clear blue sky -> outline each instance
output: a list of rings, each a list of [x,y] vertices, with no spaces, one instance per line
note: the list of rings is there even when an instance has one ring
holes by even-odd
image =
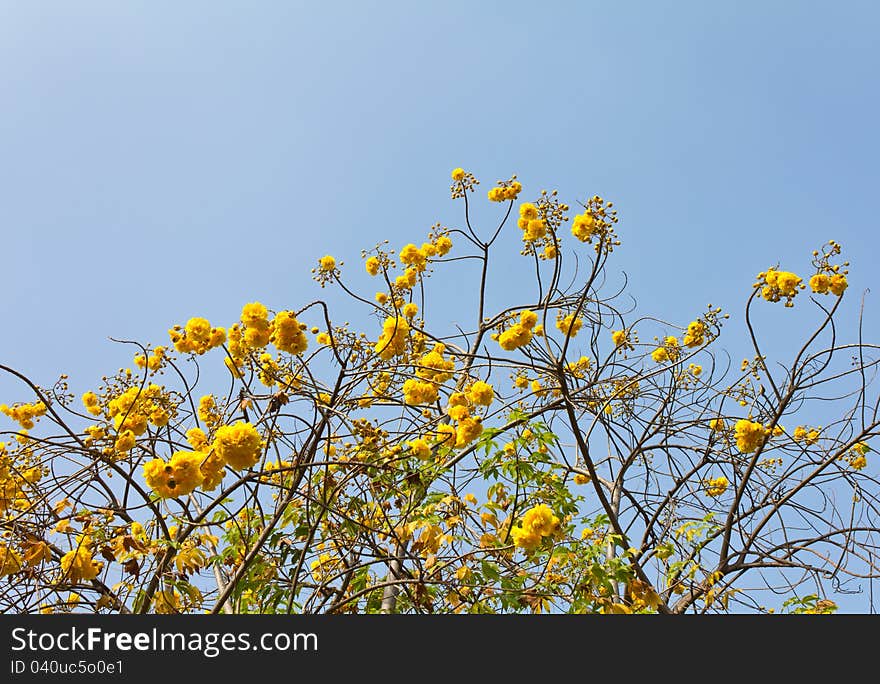
[[[0,228],[3,240],[0,358],[45,382],[64,370],[91,381],[129,357],[106,340],[111,336],[163,342],[168,325],[201,313],[220,324],[234,321],[243,303],[257,298],[276,308],[299,306],[320,292],[308,276],[314,259],[328,251],[355,265],[361,249],[386,238],[397,244],[420,239],[434,221],[459,222],[459,208],[448,199],[448,171],[459,164],[478,174],[485,189],[495,180],[518,172],[528,194],[556,186],[568,201],[599,193],[619,203],[624,244],[611,266],[627,273],[642,310],[685,322],[709,300],[738,311],[754,274],[779,260],[806,265],[809,251],[831,236],[842,241],[853,261],[853,292],[870,286],[875,275],[878,136],[877,42],[880,8],[873,2],[675,2],[447,2],[439,3],[151,2],[0,2]]]
[[[528,196],[555,187],[570,202],[598,193],[618,203],[623,244],[610,265],[615,277],[625,271],[642,312],[686,323],[711,302],[733,312],[732,333],[756,273],[781,260],[783,267],[806,272],[810,251],[831,237],[842,242],[852,263],[849,317],[866,287],[877,291],[877,211],[880,103],[877,76],[880,5],[873,2],[382,2],[0,2],[0,225],[2,264],[0,359],[46,385],[66,371],[79,392],[130,360],[130,353],[109,343],[108,336],[164,343],[168,326],[199,314],[223,326],[237,319],[242,303],[258,299],[275,309],[299,307],[321,294],[308,270],[327,251],[360,270],[359,251],[387,237],[396,246],[421,239],[434,221],[460,226],[460,208],[448,199],[449,170],[462,165],[483,180],[481,191],[517,172]],[[866,335],[876,340],[878,306],[868,297]],[[7,378],[0,378],[3,402],[22,398]],[[489,218],[497,207],[484,206],[477,215]]]

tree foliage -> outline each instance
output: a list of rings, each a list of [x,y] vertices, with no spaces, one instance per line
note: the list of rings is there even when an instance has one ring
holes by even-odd
[[[472,226],[471,207],[479,181],[455,168],[451,190],[464,212],[462,228],[432,227],[424,242],[391,249],[384,242],[364,252],[360,275],[328,254],[317,262],[313,278],[338,301],[289,302],[290,309],[272,311],[259,302],[247,303],[233,326],[219,327],[198,316],[173,327],[163,345],[132,343],[133,363],[82,394],[71,391],[67,376],[45,388],[13,368],[1,367],[22,383],[17,402],[0,408],[13,421],[0,448],[0,609],[4,612],[191,612],[278,613],[415,612],[833,612],[835,592],[854,591],[877,577],[877,469],[869,444],[877,432],[878,398],[871,388],[877,347],[860,338],[840,340],[837,321],[848,283],[840,245],[832,241],[813,253],[808,281],[775,265],[758,275],[744,309],[751,358],[732,364],[718,341],[728,315],[712,305],[689,321],[670,322],[622,308],[626,289],[609,286],[608,265],[620,245],[614,204],[594,195],[573,210],[550,191],[526,203],[516,176],[487,192],[500,211],[497,226]],[[510,284],[491,279],[495,251],[508,248],[518,234],[530,298],[492,308]],[[753,320],[755,307],[775,307],[787,357],[769,361]],[[442,275],[464,281],[472,275],[466,313],[459,301],[456,326],[431,312],[444,309]],[[785,316],[809,314],[813,328],[799,340]],[[357,323],[343,323],[333,311],[343,300],[359,314]],[[368,275],[378,284],[375,297],[356,285]]]

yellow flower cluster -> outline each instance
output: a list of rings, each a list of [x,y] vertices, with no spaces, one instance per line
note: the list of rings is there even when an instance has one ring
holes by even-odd
[[[272,331],[271,340],[278,350],[292,354],[300,354],[306,351],[308,343],[305,333],[306,325],[299,322],[291,311],[282,311],[277,313],[271,326]]]
[[[582,326],[583,320],[579,317],[575,317],[573,313],[568,314],[563,317],[561,313],[557,314],[556,326],[563,334],[569,337],[575,337],[578,333]]]
[[[272,387],[277,383],[280,370],[278,363],[273,358],[271,354],[264,352],[259,357],[259,372],[258,376],[261,383],[267,387]]]
[[[627,350],[633,350],[634,348],[634,336],[629,329],[623,329],[621,330],[614,330],[611,334],[612,341],[617,351],[625,354]]]
[[[152,383],[142,389],[138,386],[130,387],[121,394],[109,401],[107,405],[107,413],[112,420],[118,436],[115,445],[116,450],[122,453],[130,451],[134,446],[136,437],[141,435],[146,431],[149,423],[159,428],[167,425],[176,412],[175,408],[161,386]],[[95,415],[101,411],[96,411],[94,406],[86,406]],[[94,401],[90,396],[88,402]]]
[[[14,574],[20,571],[22,567],[22,560],[18,553],[12,548],[0,542],[0,577]]]
[[[410,329],[408,322],[403,317],[388,317],[383,325],[383,330],[374,348],[374,352],[383,360],[389,360],[395,356],[400,356],[404,354],[406,350],[406,344]]]
[[[847,279],[845,275],[837,273],[829,276],[825,274],[819,273],[811,277],[809,284],[813,292],[821,294],[828,294],[829,292],[837,296],[841,296],[848,286]]]
[[[435,246],[431,243],[425,242],[421,248],[412,243],[405,245],[401,250],[399,254],[400,261],[404,265],[415,269],[416,273],[421,273],[427,268],[427,264],[429,257],[435,256],[437,252]]]
[[[200,451],[204,450],[208,443],[207,437],[204,431],[199,428],[195,427],[190,429],[185,433],[185,437],[188,443],[192,446],[194,450]]]
[[[613,230],[613,226],[618,222],[617,213],[613,208],[613,202],[605,202],[600,196],[593,196],[588,202],[585,212],[575,216],[572,222],[572,235],[582,242],[592,243],[594,238],[597,239],[593,249],[598,253],[603,246],[610,252],[620,243]]]
[[[262,448],[262,441],[259,433],[251,423],[240,421],[232,425],[224,425],[218,429],[214,442],[214,450],[222,460],[236,470],[240,470],[251,467],[258,461]]]
[[[679,359],[680,353],[680,347],[677,337],[673,336],[667,336],[664,340],[663,345],[656,348],[651,355],[653,360],[658,363],[661,363],[669,361],[673,362]]]
[[[524,242],[532,242],[540,239],[546,236],[547,230],[545,221],[539,217],[539,211],[536,205],[530,202],[527,202],[520,205],[519,212],[518,227],[523,230],[523,236],[522,238]]]
[[[479,182],[473,174],[459,167],[452,170],[452,178],[454,182],[450,187],[452,199],[456,199],[465,196],[466,192],[473,191]]]
[[[467,445],[479,437],[483,431],[482,417],[471,415],[471,400],[468,393],[462,392],[455,392],[450,397],[446,411],[450,418],[455,421],[457,425],[442,424],[438,426],[436,439],[446,446],[461,448]],[[479,397],[485,401],[487,397],[485,391],[479,391]]]
[[[438,342],[431,351],[423,355],[418,361],[416,365],[416,376],[419,378],[441,384],[452,378],[455,367],[455,362],[451,359],[447,359],[443,356],[446,348],[444,344]]]
[[[368,257],[365,262],[365,268],[368,274],[372,276],[376,276],[380,270],[381,264],[379,259],[374,256]]]
[[[150,354],[137,354],[134,358],[135,365],[140,368],[147,368],[151,371],[156,372],[161,368],[165,360],[166,348],[163,346],[156,346]]]
[[[494,399],[494,389],[491,385],[483,381],[475,381],[470,387],[467,392],[467,397],[470,402],[475,405],[490,406]]]
[[[515,545],[528,551],[536,548],[542,543],[543,539],[556,534],[559,529],[560,521],[551,508],[545,504],[538,504],[525,513],[520,525],[512,528],[510,535]]]
[[[63,579],[68,582],[73,583],[95,579],[103,567],[103,563],[94,561],[91,550],[92,544],[90,537],[84,537],[79,540],[76,548],[62,556],[60,561]]]
[[[310,564],[311,573],[314,581],[320,584],[332,580],[335,575],[337,575],[344,566],[341,560],[328,553],[321,553],[317,559],[313,560]]]
[[[409,441],[408,444],[412,455],[422,460],[428,460],[431,456],[431,450],[430,446],[425,439],[421,438]]]
[[[760,294],[766,301],[777,302],[784,298],[786,307],[793,307],[793,300],[799,289],[805,289],[801,278],[794,273],[771,268],[758,274],[758,280],[753,286],[761,290]]]
[[[575,378],[583,379],[592,366],[592,362],[590,358],[582,355],[577,361],[569,362],[566,367],[569,373],[571,373]]]
[[[813,263],[817,270],[816,274],[811,277],[809,284],[814,293],[825,294],[831,293],[840,298],[848,286],[847,278],[848,270],[841,270],[841,265],[832,265],[830,261],[832,257],[840,254],[841,250],[840,244],[831,239],[823,248],[821,253],[817,250],[813,252]],[[848,262],[844,262],[842,266],[849,266]]]
[[[537,315],[532,311],[527,309],[520,312],[519,322],[513,325],[499,335],[493,335],[493,339],[497,340],[502,349],[507,351],[511,351],[530,343],[537,320]]]
[[[325,255],[318,260],[318,267],[312,269],[313,278],[320,284],[322,288],[328,283],[332,282],[339,274],[339,267],[342,263],[337,264],[336,259],[330,255]]]
[[[735,436],[737,447],[741,453],[750,453],[756,451],[763,443],[769,432],[761,422],[754,422],[747,419],[739,419],[735,425]]]
[[[212,327],[207,319],[199,317],[193,317],[188,320],[184,327],[176,325],[168,331],[172,343],[177,351],[181,353],[191,353],[202,355],[211,349],[221,345],[226,341],[226,330],[221,327]]]
[[[203,477],[201,485],[201,489],[205,491],[214,491],[222,481],[225,474],[225,462],[216,449],[212,449],[200,466],[200,470]],[[199,448],[194,447],[198,452]]]
[[[688,324],[687,330],[683,338],[683,344],[687,347],[692,348],[701,346],[705,343],[707,330],[705,322],[699,319]]]
[[[336,268],[336,261],[334,257],[330,255],[326,255],[319,259],[319,266],[321,271],[328,272],[333,272]]]
[[[820,429],[812,428],[808,428],[804,426],[797,426],[793,432],[792,437],[795,442],[803,442],[808,445],[812,445],[816,443],[820,436],[821,427]]]
[[[14,462],[12,456],[7,452],[6,443],[0,441],[0,514],[13,510],[25,510],[31,505],[26,492],[42,479],[44,473],[42,468],[37,465],[32,465],[27,462]]]
[[[856,442],[848,453],[841,456],[841,459],[845,461],[855,470],[863,470],[867,465],[866,454],[872,450],[866,442]]]
[[[706,493],[708,496],[717,498],[723,494],[727,489],[729,485],[729,482],[726,477],[720,476],[706,481]]]
[[[394,283],[395,288],[401,291],[406,291],[412,289],[418,281],[419,271],[414,267],[410,267],[405,270],[403,274],[396,277]]]
[[[102,411],[99,398],[95,392],[91,391],[88,391],[82,395],[82,401],[87,411],[93,415],[100,415]]]
[[[19,424],[23,429],[28,430],[33,428],[36,420],[47,412],[47,406],[41,401],[32,403],[16,404],[11,407],[5,404],[0,404],[0,412]]]
[[[522,185],[516,179],[515,175],[508,181],[499,181],[497,186],[488,191],[488,200],[495,202],[512,201],[516,199],[519,194],[522,190]]]
[[[215,399],[213,395],[205,395],[200,398],[197,412],[199,419],[209,427],[217,424],[222,420],[222,416],[217,407]]]
[[[148,486],[163,498],[173,498],[189,494],[202,484],[204,477],[200,467],[207,454],[196,451],[176,451],[167,463],[162,459],[154,459],[144,464],[143,469],[145,479]]]
[[[437,401],[439,395],[438,386],[436,383],[429,381],[421,381],[414,378],[409,378],[403,384],[404,402],[408,405],[418,405],[431,404]]]
[[[265,347],[270,341],[272,334],[271,327],[268,317],[268,311],[266,307],[259,302],[252,302],[244,305],[241,315],[241,321],[244,327],[243,338],[246,345],[252,348],[257,349]]]

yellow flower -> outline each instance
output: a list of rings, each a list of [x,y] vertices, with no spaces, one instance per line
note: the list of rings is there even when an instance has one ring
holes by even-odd
[[[412,455],[420,459],[425,460],[429,459],[431,456],[431,449],[427,442],[421,438],[409,441],[408,444],[410,448]]]
[[[591,480],[590,476],[585,474],[577,473],[573,479],[576,485],[583,485],[588,484]]]
[[[597,226],[595,219],[590,213],[586,212],[574,217],[572,224],[572,235],[582,242],[588,242],[596,232]]]
[[[261,327],[262,324],[268,324],[268,311],[266,307],[259,302],[252,302],[244,305],[241,314],[241,320],[244,325],[248,327]]]
[[[237,470],[251,467],[258,461],[262,448],[262,441],[259,433],[253,425],[248,422],[239,421],[233,425],[225,425],[219,428],[215,437],[214,446],[215,451],[228,465]]]
[[[626,345],[628,341],[628,334],[626,330],[616,330],[612,332],[612,340],[616,348]]]
[[[456,439],[455,446],[459,448],[465,446],[480,436],[483,431],[483,426],[480,417],[475,417],[471,418],[465,418],[459,421],[456,430]]]
[[[434,243],[436,249],[439,256],[443,256],[449,252],[452,247],[452,243],[451,239],[447,236],[444,235],[437,238]]]
[[[410,266],[418,273],[424,271],[427,265],[427,255],[419,248],[415,244],[409,243],[403,247],[399,255],[401,263]],[[410,285],[415,284],[410,282]]]
[[[696,320],[689,323],[686,334],[684,335],[683,340],[684,345],[690,348],[698,347],[704,344],[706,332],[706,326],[704,322],[700,320]]]
[[[403,383],[404,400],[407,405],[416,405],[431,404],[437,401],[438,395],[438,386],[432,382],[425,382],[412,378],[410,378]]]
[[[445,347],[442,343],[436,345],[431,351],[423,355],[418,361],[416,365],[416,376],[424,380],[430,380],[436,383],[441,383],[445,382],[451,378],[456,365],[453,360],[444,358]]]
[[[739,419],[735,425],[735,436],[737,447],[742,453],[750,453],[756,451],[763,443],[769,431],[765,428],[763,424],[745,419]]]
[[[469,388],[467,395],[472,404],[487,406],[491,405],[494,399],[494,388],[489,384],[482,381],[477,381]]]
[[[225,474],[225,462],[215,450],[212,450],[209,455],[201,464],[199,468],[203,478],[201,489],[205,491],[213,491],[222,481]]]
[[[540,545],[542,538],[539,534],[531,533],[520,527],[513,527],[511,530],[510,536],[515,546],[522,548],[528,551],[536,548]]]
[[[330,255],[326,255],[319,259],[320,270],[326,272],[331,272],[336,269],[336,262],[334,257]]]
[[[373,256],[368,258],[365,263],[366,270],[369,275],[374,276],[378,274],[380,267],[380,263],[377,257]]]
[[[799,289],[803,289],[802,279],[792,272],[780,271],[771,268],[764,272],[759,273],[755,287],[760,289],[761,296],[766,300],[772,302],[778,302],[781,298],[786,298],[785,307],[793,306],[793,299],[797,294]]]
[[[200,450],[207,445],[207,437],[202,429],[195,427],[188,430],[185,435],[188,443],[196,450]]]
[[[833,274],[830,279],[829,288],[832,293],[837,296],[841,296],[848,286],[848,283],[845,275],[841,274]]]
[[[63,577],[67,582],[76,583],[85,580],[95,579],[103,567],[103,563],[94,561],[90,550],[91,542],[88,537],[84,537],[79,543],[77,548],[65,554],[60,561]]]
[[[809,284],[813,292],[821,294],[827,294],[830,284],[830,278],[825,274],[819,273],[811,277]]]
[[[437,426],[435,440],[445,446],[450,447],[454,446],[456,438],[456,428],[449,424],[442,423]]]
[[[83,394],[82,399],[84,405],[89,413],[93,415],[97,415],[101,413],[101,409],[99,403],[99,399],[95,393],[90,391]]]
[[[169,498],[183,496],[189,494],[202,484],[204,477],[200,467],[206,455],[202,452],[182,451],[176,451],[168,463],[161,459],[154,459],[143,465],[144,475],[147,485],[163,498]]]
[[[706,492],[708,496],[716,498],[722,495],[727,489],[729,485],[729,482],[726,477],[720,475],[720,477],[708,480],[706,483]]]
[[[792,437],[795,442],[803,441],[809,445],[815,444],[818,440],[820,435],[820,431],[816,429],[808,429],[803,426],[797,426],[794,430]]]
[[[20,571],[22,566],[22,560],[15,550],[5,544],[0,543],[0,577],[14,574]]]
[[[463,180],[465,176],[465,172],[463,168],[457,167],[451,173],[452,180],[459,181]]]
[[[269,343],[271,336],[271,331],[268,319],[268,312],[265,306],[258,302],[253,302],[245,305],[242,310],[241,320],[245,327],[243,338],[245,343],[252,348],[260,348],[264,347]]]
[[[415,317],[418,312],[418,305],[412,302],[406,304],[403,308],[403,314],[407,319],[411,319]]]
[[[271,327],[271,340],[277,348],[281,351],[293,354],[300,354],[307,350],[308,342],[305,333],[305,325],[301,324],[290,311],[281,311],[275,317]]]
[[[538,209],[533,203],[527,202],[520,205],[519,212],[519,216],[527,221],[533,220],[538,218]]]
[[[555,534],[559,528],[560,521],[551,508],[545,504],[538,504],[525,513],[520,526],[516,526],[511,529],[511,538],[516,546],[529,550],[536,548],[544,538]]]
[[[131,430],[125,430],[120,433],[115,441],[114,446],[117,452],[124,453],[130,451],[135,445],[136,440],[135,435]]]
[[[581,318],[575,318],[574,314],[569,314],[564,317],[559,316],[557,317],[556,326],[564,335],[571,337],[575,337],[582,326],[583,322]]]
[[[406,347],[406,342],[410,328],[409,324],[404,318],[398,317],[388,317],[383,325],[383,330],[374,348],[375,353],[383,360],[389,360],[393,357],[403,355]]]
[[[668,353],[665,347],[658,347],[653,351],[651,355],[653,360],[658,363],[661,363],[669,360]]]

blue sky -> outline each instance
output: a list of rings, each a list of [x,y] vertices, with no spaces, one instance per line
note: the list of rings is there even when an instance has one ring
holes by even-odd
[[[853,266],[844,320],[853,321],[861,291],[876,288],[876,200],[880,110],[876,76],[880,7],[873,2],[576,2],[310,3],[288,2],[83,2],[0,2],[0,224],[2,268],[0,359],[45,385],[66,371],[79,392],[130,361],[130,352],[110,343],[109,336],[163,343],[169,326],[200,314],[223,326],[236,320],[243,303],[257,299],[275,309],[299,307],[323,294],[308,273],[318,257],[328,252],[349,263],[364,286],[359,251],[387,238],[395,246],[422,241],[433,222],[461,225],[460,207],[449,199],[449,170],[462,165],[483,180],[481,191],[517,172],[526,197],[555,187],[569,203],[600,193],[620,208],[622,246],[609,266],[615,279],[626,274],[640,311],[686,324],[711,302],[732,313],[728,348],[739,358],[742,307],[756,273],[780,261],[784,268],[807,273],[810,252],[831,237],[841,242]],[[497,265],[500,280],[520,269],[518,235],[513,235]],[[786,326],[777,307],[763,310],[772,343],[784,348]],[[877,339],[877,308],[868,296],[865,337]],[[445,313],[451,321],[469,292],[461,283]],[[6,377],[0,379],[3,402],[20,398]],[[488,223],[498,210],[482,201],[475,214]]]
[[[0,4],[0,225],[4,246],[2,315],[10,329],[0,342],[0,358],[45,382],[63,371],[94,378],[126,359],[106,338],[113,336],[161,342],[169,325],[200,313],[219,323],[234,321],[243,303],[257,298],[274,308],[297,307],[320,292],[308,278],[314,259],[328,251],[354,264],[361,249],[386,238],[397,244],[420,239],[435,220],[454,225],[461,213],[448,197],[448,171],[459,164],[478,174],[486,190],[494,180],[518,173],[528,194],[554,187],[570,202],[598,193],[619,204],[623,245],[611,267],[627,275],[642,310],[685,322],[710,300],[738,313],[754,274],[779,260],[805,271],[811,249],[831,237],[842,242],[853,262],[852,292],[870,287],[877,240],[872,209],[878,159],[876,49],[879,11],[873,3],[586,3],[409,3],[21,2]]]

